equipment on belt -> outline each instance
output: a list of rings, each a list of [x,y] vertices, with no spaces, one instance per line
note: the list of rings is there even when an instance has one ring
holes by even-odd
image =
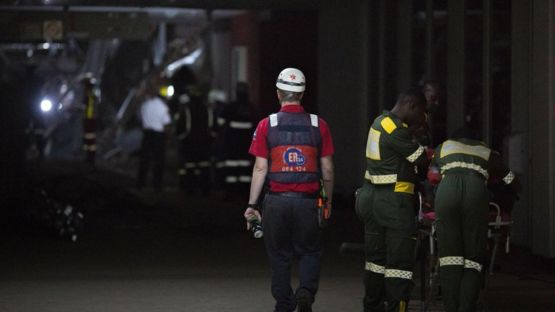
[[[306,83],[304,74],[298,69],[294,68],[287,68],[282,70],[277,78],[276,87],[281,90],[295,92],[304,92]]]
[[[320,228],[325,228],[328,226],[328,222],[331,215],[331,211],[328,205],[327,199],[327,195],[323,186],[323,181],[322,183],[322,187],[317,199],[318,213],[318,219]]]

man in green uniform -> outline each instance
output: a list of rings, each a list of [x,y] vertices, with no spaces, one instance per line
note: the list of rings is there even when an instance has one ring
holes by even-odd
[[[504,165],[499,154],[491,149],[482,142],[477,140],[470,129],[463,128],[456,131],[448,140],[437,146],[431,166],[437,166],[443,177],[439,184],[435,199],[435,205],[439,252],[440,278],[443,300],[447,312],[475,311],[481,283],[483,266],[485,259],[488,217],[490,194],[487,188],[486,182],[490,176],[502,177],[503,182],[513,188],[516,193],[520,188],[513,172]]]
[[[356,210],[365,227],[365,255],[366,259],[364,283],[365,284],[364,311],[385,311],[387,301],[387,311],[406,311],[412,285],[416,228],[414,191],[417,180],[417,165],[426,166],[428,161],[426,149],[414,141],[412,130],[425,121],[426,99],[419,89],[409,89],[401,94],[392,110],[386,111],[375,119],[369,131],[366,151],[367,165],[364,184],[357,194]]]

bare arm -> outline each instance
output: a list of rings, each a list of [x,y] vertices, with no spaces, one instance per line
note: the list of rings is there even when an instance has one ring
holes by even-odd
[[[323,182],[323,186],[328,199],[328,203],[331,207],[333,193],[334,179],[334,166],[331,154],[330,156],[326,156],[321,158],[321,167]]]
[[[260,157],[256,157],[255,163],[253,169],[250,191],[249,199],[248,204],[256,204],[261,194],[267,173],[268,169],[268,159]],[[244,216],[247,220],[253,214],[257,216],[259,220],[261,220],[261,216],[258,210],[249,207],[244,211]],[[250,229],[250,224],[247,222],[247,228]]]
[[[267,173],[268,169],[268,160],[264,158],[260,157],[256,157],[255,163],[253,169],[250,191],[249,199],[248,203],[253,204],[257,203],[263,187]]]

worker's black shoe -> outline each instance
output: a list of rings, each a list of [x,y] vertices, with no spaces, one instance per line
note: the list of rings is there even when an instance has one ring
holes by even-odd
[[[296,294],[297,308],[297,312],[312,312],[312,303],[314,302],[314,298],[312,294],[307,290],[303,288],[297,290]]]

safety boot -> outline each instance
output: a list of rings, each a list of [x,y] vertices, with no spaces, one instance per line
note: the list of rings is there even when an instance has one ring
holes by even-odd
[[[296,295],[297,307],[297,312],[312,312],[312,303],[314,302],[314,298],[312,294],[307,290],[303,288],[302,288],[297,291]]]

